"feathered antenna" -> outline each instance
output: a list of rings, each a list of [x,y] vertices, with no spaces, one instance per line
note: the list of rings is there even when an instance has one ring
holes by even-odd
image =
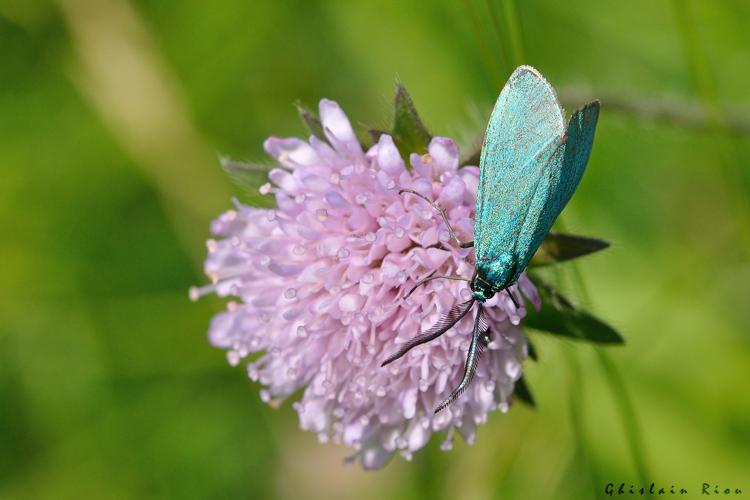
[[[463,392],[469,387],[477,369],[479,359],[484,349],[489,343],[488,339],[489,325],[484,315],[484,309],[480,303],[475,318],[471,341],[468,351],[463,377],[460,383],[449,396],[436,408],[435,413],[438,413],[460,397]]]
[[[400,358],[413,348],[417,346],[433,340],[439,337],[452,327],[468,313],[475,301],[473,298],[468,301],[456,305],[434,325],[427,331],[413,338],[404,344],[399,351],[388,357],[380,366],[384,366]]]

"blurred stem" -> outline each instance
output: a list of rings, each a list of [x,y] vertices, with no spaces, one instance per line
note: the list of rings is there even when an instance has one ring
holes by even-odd
[[[502,72],[506,75],[511,73],[507,65],[513,64],[512,56],[509,50],[508,45],[503,39],[502,32],[493,0],[486,0],[487,9],[489,12],[491,22],[496,39],[502,53],[500,65],[502,66]]]
[[[526,61],[521,32],[521,24],[515,0],[503,0],[505,15],[506,16],[514,59],[514,68],[524,63]]]
[[[494,86],[500,87],[504,81],[504,79],[497,67],[493,62],[493,57],[492,53],[481,34],[481,30],[479,22],[475,12],[471,4],[471,0],[464,0],[464,6],[473,29],[472,29],[483,57],[485,67],[486,67]]]
[[[714,125],[720,125],[723,120],[722,114],[718,105],[719,100],[707,61],[703,58],[693,25],[693,17],[689,4],[689,0],[672,0],[672,4],[680,37],[691,78]]]
[[[647,485],[650,477],[646,464],[643,439],[634,405],[625,385],[624,381],[617,367],[605,350],[600,347],[594,347],[597,358],[604,372],[606,381],[614,397],[622,420],[628,446],[641,484]],[[569,261],[568,266],[578,293],[583,301],[590,309],[593,305],[582,273],[577,261]],[[562,216],[557,221],[558,230],[567,231]]]
[[[589,457],[588,441],[586,437],[583,407],[584,386],[585,382],[581,374],[580,362],[577,353],[572,349],[567,349],[567,345],[562,345],[563,351],[569,365],[571,377],[569,384],[569,409],[575,447],[573,459],[571,465],[575,465],[578,460],[582,461],[588,471],[594,490],[594,497],[598,496],[599,492],[597,487],[603,483],[594,463]],[[552,266],[551,270],[555,284],[561,290],[565,290],[568,284],[568,277],[563,271],[562,266]]]
[[[614,395],[621,412],[624,428],[631,454],[633,458],[641,484],[648,485],[650,476],[645,461],[643,439],[635,409],[632,399],[629,394],[622,376],[619,370],[608,354],[598,346],[595,350],[598,360],[603,369],[608,383]]]
[[[71,37],[73,58],[70,71],[71,79],[83,96],[87,99],[114,137],[135,161],[159,194],[159,199],[185,250],[199,271],[205,254],[204,243],[209,222],[230,199],[230,193],[217,165],[217,158],[205,143],[195,126],[180,94],[179,86],[162,60],[145,26],[126,0],[56,0]]]
[[[614,111],[638,117],[666,123],[686,128],[703,129],[708,128],[714,123],[702,104],[692,101],[668,99],[664,97],[634,96],[621,95],[605,91],[574,87],[560,88],[559,94],[561,102],[568,108],[575,108],[596,98],[600,99],[607,111]],[[734,134],[750,135],[750,121],[747,117],[750,111],[738,109],[726,110],[722,106],[721,111],[724,118],[724,130]]]
[[[570,367],[571,375],[569,394],[570,415],[575,441],[576,454],[585,464],[589,471],[595,498],[599,493],[599,486],[604,484],[598,471],[594,464],[589,457],[588,441],[585,434],[585,426],[583,418],[583,406],[584,382],[581,372],[580,364],[577,353],[570,348],[566,353]]]
[[[720,104],[713,76],[711,69],[698,41],[694,17],[689,0],[672,0],[672,6],[690,76],[698,94],[702,101],[705,112],[709,120],[709,128],[717,132],[722,131],[731,131],[729,124]],[[729,150],[719,146],[717,153],[718,160],[724,180],[725,189],[736,214],[739,227],[738,229],[745,248],[745,253],[750,257],[750,203],[747,199],[743,185],[742,166],[735,160],[738,156],[736,143],[732,141]]]

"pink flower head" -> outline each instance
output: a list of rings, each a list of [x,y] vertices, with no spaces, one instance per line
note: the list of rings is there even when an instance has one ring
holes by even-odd
[[[433,432],[445,432],[442,449],[451,449],[454,429],[470,444],[475,438],[477,425],[485,422],[490,410],[506,411],[528,349],[519,325],[526,309],[517,309],[506,294],[499,294],[486,303],[492,339],[479,364],[473,383],[457,402],[435,415],[434,409],[451,391],[461,378],[474,319],[469,314],[438,340],[422,345],[383,369],[380,363],[406,341],[429,328],[458,302],[464,302],[471,296],[467,282],[435,280],[416,290],[408,299],[402,298],[416,282],[430,274],[472,276],[474,251],[455,246],[438,214],[423,199],[398,193],[400,188],[412,189],[443,206],[462,240],[472,240],[478,167],[459,167],[459,149],[450,138],[434,137],[425,155],[411,154],[408,170],[390,135],[382,135],[377,144],[364,152],[345,114],[334,101],[321,100],[319,110],[327,141],[311,136],[307,142],[296,138],[268,138],[264,148],[277,162],[261,192],[275,195],[276,209],[253,208],[239,203],[212,223],[217,240],[209,240],[205,271],[214,284],[190,290],[193,298],[209,292],[237,298],[210,323],[210,343],[225,350],[232,366],[258,352],[246,366],[250,378],[264,386],[260,394],[263,401],[274,405],[303,388],[302,398],[291,405],[298,412],[301,428],[315,432],[322,443],[329,440],[349,446],[365,468],[380,468],[397,452],[407,458],[426,444]],[[518,298],[518,288],[538,306],[539,299],[533,284],[523,275],[512,291]]]

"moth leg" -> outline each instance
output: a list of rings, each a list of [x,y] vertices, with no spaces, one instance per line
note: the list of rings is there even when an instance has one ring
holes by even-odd
[[[435,272],[434,270],[431,274],[424,278],[414,285],[411,289],[404,297],[404,299],[408,298],[417,288],[432,280],[439,279],[445,279],[470,282],[471,280],[464,278],[460,276],[434,276]]]
[[[434,325],[426,332],[411,339],[402,346],[401,349],[387,358],[380,366],[384,366],[400,358],[413,348],[419,345],[426,343],[439,337],[452,327],[468,313],[475,300],[471,298],[469,301],[456,305]]]
[[[518,308],[519,310],[520,306],[517,300],[508,288],[503,289],[505,290],[507,294],[510,298],[517,310]]]
[[[488,333],[489,329],[482,319],[482,307],[480,306],[477,311],[470,345],[468,350],[466,362],[462,379],[458,386],[454,390],[435,410],[435,415],[457,399],[470,385],[476,371],[480,354],[489,342]]]
[[[467,242],[463,242],[458,238],[456,233],[449,221],[445,210],[439,205],[435,203],[416,191],[409,189],[401,189],[398,194],[409,193],[419,197],[431,205],[433,209],[437,211],[441,216],[448,230],[450,235],[456,244],[461,248],[469,248],[474,246],[474,241]]]

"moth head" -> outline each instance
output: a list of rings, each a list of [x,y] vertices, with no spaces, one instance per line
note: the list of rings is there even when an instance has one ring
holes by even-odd
[[[472,283],[472,297],[476,300],[482,303],[488,300],[494,296],[495,292],[492,288],[478,278]]]

